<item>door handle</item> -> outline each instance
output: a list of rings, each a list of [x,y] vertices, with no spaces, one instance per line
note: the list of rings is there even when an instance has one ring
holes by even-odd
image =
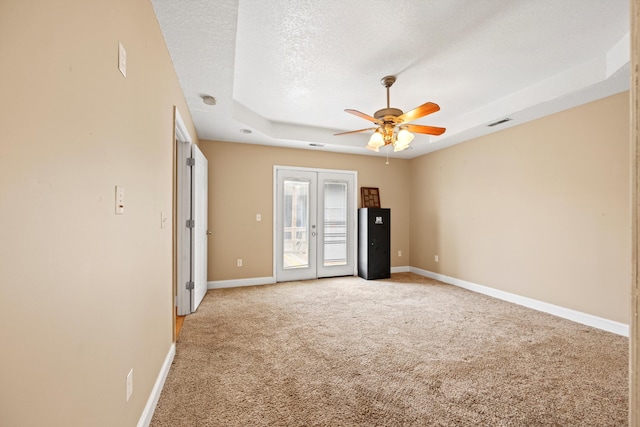
[[[211,231],[207,230],[206,233],[207,236],[209,236],[213,233]]]

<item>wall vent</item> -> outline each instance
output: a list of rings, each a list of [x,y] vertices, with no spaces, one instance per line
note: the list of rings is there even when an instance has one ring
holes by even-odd
[[[491,123],[486,126],[491,127],[505,123],[512,120],[511,118],[504,118],[504,119]]]

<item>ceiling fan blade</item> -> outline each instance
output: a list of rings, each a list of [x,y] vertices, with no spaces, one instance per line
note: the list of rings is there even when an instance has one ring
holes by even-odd
[[[373,117],[359,111],[352,109],[346,109],[345,112],[352,114],[377,124],[383,123],[379,120]]]
[[[435,135],[439,135],[443,134],[446,130],[446,128],[429,126],[419,125],[406,125],[407,129],[411,132],[424,134]]]
[[[334,136],[338,136],[343,135],[357,133],[372,130],[378,129],[374,127],[375,128],[370,128],[362,129],[358,130],[350,131],[339,133],[334,134]]]
[[[440,110],[440,108],[436,103],[428,102],[416,108],[397,117],[396,123],[406,123],[436,112]]]

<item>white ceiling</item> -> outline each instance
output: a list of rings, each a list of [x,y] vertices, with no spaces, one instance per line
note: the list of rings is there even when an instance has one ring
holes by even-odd
[[[378,155],[411,158],[619,92],[629,89],[629,0],[361,0],[151,0],[200,139],[240,142],[372,155],[376,154],[364,148],[371,132],[335,137],[334,133],[371,127],[372,123],[344,112],[347,107],[372,115],[386,105],[386,91],[379,81],[386,75],[398,76],[391,90],[391,105],[406,112],[428,101],[438,103],[442,110],[411,123],[448,128],[442,136],[416,135],[411,149],[396,153],[386,147]],[[215,106],[203,104],[202,95],[212,95],[218,100]],[[486,127],[490,123],[507,117],[513,119],[503,125]],[[251,134],[240,133],[241,128],[252,130]],[[311,147],[312,142],[324,147]]]

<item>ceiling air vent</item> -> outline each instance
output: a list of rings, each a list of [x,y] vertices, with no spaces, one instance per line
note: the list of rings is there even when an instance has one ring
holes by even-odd
[[[491,127],[505,123],[512,120],[511,118],[504,118],[504,119],[491,123],[486,126]]]

